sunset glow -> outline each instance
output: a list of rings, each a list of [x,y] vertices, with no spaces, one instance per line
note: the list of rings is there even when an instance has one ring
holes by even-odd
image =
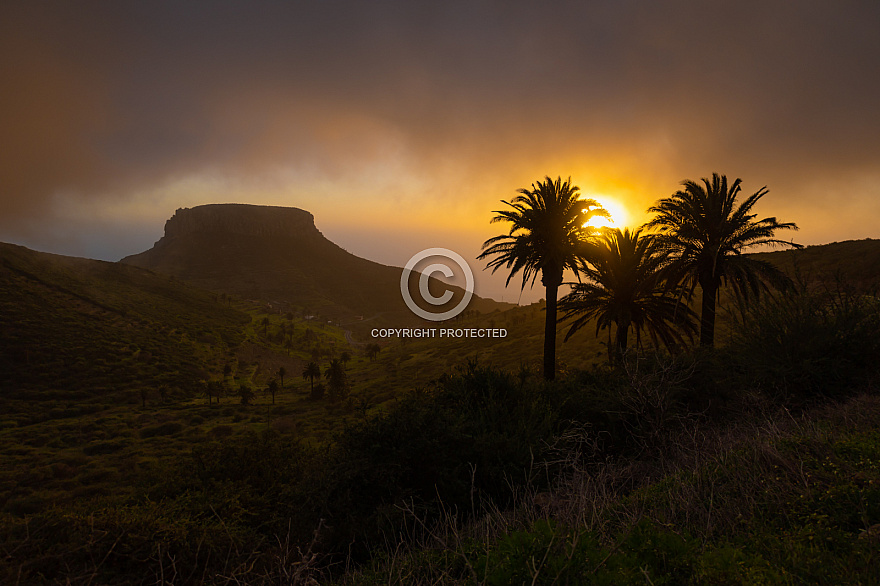
[[[611,217],[607,218],[599,216],[594,218],[585,225],[599,228],[601,227],[620,228],[626,227],[629,220],[629,215],[625,207],[617,200],[603,196],[595,196],[591,199],[594,199],[609,213]]]
[[[43,251],[115,261],[147,249],[162,236],[164,223],[177,209],[221,202],[294,207],[308,211],[327,238],[359,256],[398,266],[419,250],[440,245],[466,255],[475,266],[481,243],[496,233],[489,221],[500,203],[547,176],[570,178],[583,197],[598,200],[613,217],[594,219],[589,225],[635,228],[651,219],[647,209],[682,185],[717,172],[741,179],[744,194],[767,185],[771,196],[757,205],[757,213],[796,220],[804,245],[880,236],[880,117],[876,116],[880,77],[865,75],[880,57],[876,36],[880,15],[877,2],[828,3],[799,10],[747,2],[725,4],[724,9],[692,1],[662,5],[562,3],[538,9],[527,3],[388,3],[237,3],[216,5],[199,19],[187,4],[116,3],[103,0],[83,6],[51,0],[47,3],[0,3],[0,120],[8,153],[0,158],[0,240]],[[485,271],[478,286],[483,296],[509,296],[504,275]],[[565,91],[548,91],[566,71]],[[521,301],[536,301],[543,293],[527,289]],[[737,80],[720,92],[716,80]]]

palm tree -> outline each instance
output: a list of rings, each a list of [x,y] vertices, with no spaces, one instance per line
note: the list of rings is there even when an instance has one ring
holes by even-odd
[[[490,222],[510,222],[510,233],[485,240],[479,259],[491,258],[487,265],[494,272],[503,266],[510,270],[506,285],[518,273],[522,272],[522,290],[528,282],[532,287],[539,273],[546,292],[546,307],[544,345],[544,378],[551,381],[555,376],[555,352],[557,296],[566,268],[578,272],[577,251],[593,230],[585,225],[596,216],[608,217],[608,213],[593,199],[579,199],[579,187],[571,185],[570,178],[564,183],[559,177],[555,182],[548,175],[543,182],[533,183],[531,190],[525,188],[518,190],[519,195],[509,202],[501,201],[512,209],[493,211],[497,214]]]
[[[344,399],[348,382],[346,373],[341,359],[333,359],[325,370],[324,375],[327,380],[330,391],[330,397],[333,402]]]
[[[314,361],[308,363],[304,369],[302,373],[303,379],[310,379],[310,393],[314,393],[314,378],[320,378],[321,374],[320,366]]]
[[[700,337],[700,346],[711,347],[714,342],[715,309],[720,285],[729,282],[737,296],[747,302],[750,293],[757,297],[768,284],[781,288],[791,282],[784,273],[768,262],[744,256],[742,252],[747,248],[763,245],[784,245],[800,249],[800,245],[774,238],[777,230],[797,230],[795,223],[781,223],[773,216],[756,221],[752,208],[768,192],[766,185],[737,205],[736,199],[741,190],[739,178],[729,185],[726,176],[713,173],[712,179],[702,178],[703,185],[689,180],[683,182],[684,189],[678,191],[670,197],[659,200],[649,211],[658,214],[645,227],[659,229],[662,244],[674,261],[669,267],[673,282],[682,282],[692,294],[696,286],[700,287],[702,295]]]
[[[281,386],[283,389],[284,383],[284,377],[287,373],[287,372],[284,366],[280,366],[277,372],[281,382]]]
[[[678,288],[665,286],[661,280],[662,268],[669,262],[656,238],[648,235],[642,236],[641,229],[634,231],[616,229],[606,230],[599,241],[586,243],[580,271],[586,278],[584,282],[574,284],[571,292],[560,300],[559,308],[564,314],[560,321],[575,319],[566,335],[565,340],[592,320],[596,319],[596,334],[608,327],[609,333],[609,360],[613,362],[620,359],[626,351],[630,327],[635,331],[637,344],[641,346],[641,333],[643,329],[647,331],[656,347],[662,344],[671,350],[684,345],[684,335],[691,337],[696,332],[695,315],[691,308],[678,304]],[[611,324],[616,325],[616,344],[611,344]]]
[[[267,393],[271,394],[272,400],[272,404],[275,405],[275,397],[279,390],[279,385],[276,379],[272,378],[268,383],[266,390]]]
[[[351,359],[352,357],[350,353],[346,351],[343,351],[340,356],[339,360],[342,362],[343,366],[347,365],[347,364]]]

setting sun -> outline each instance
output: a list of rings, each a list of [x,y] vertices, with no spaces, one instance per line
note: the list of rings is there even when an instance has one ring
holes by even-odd
[[[607,218],[599,216],[594,218],[586,224],[587,226],[616,228],[625,226],[629,218],[628,214],[625,207],[621,203],[614,199],[602,196],[597,196],[593,198],[610,214],[610,218]]]

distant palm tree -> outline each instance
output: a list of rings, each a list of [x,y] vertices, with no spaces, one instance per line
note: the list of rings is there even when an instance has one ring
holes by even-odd
[[[798,244],[773,238],[777,230],[797,230],[795,223],[781,223],[774,216],[756,220],[752,208],[768,191],[765,186],[737,205],[736,199],[741,190],[741,179],[736,179],[730,186],[726,176],[714,173],[711,180],[702,178],[703,185],[689,180],[683,182],[684,189],[678,191],[670,197],[659,200],[649,211],[658,215],[645,226],[659,230],[662,244],[673,261],[669,267],[673,282],[682,282],[692,294],[698,284],[702,292],[700,339],[701,346],[710,347],[714,345],[714,330],[718,292],[723,283],[730,283],[738,297],[747,302],[750,293],[757,297],[769,284],[775,287],[785,287],[790,281],[784,273],[769,262],[751,258],[742,254],[746,248],[763,245],[781,245],[801,248]]]
[[[335,402],[344,398],[347,390],[347,378],[342,361],[339,359],[333,359],[325,370],[324,375],[328,382],[331,400]]]
[[[275,396],[279,390],[279,385],[277,380],[273,378],[268,382],[266,390],[267,393],[271,394],[272,400],[272,404],[275,405]]]
[[[571,292],[560,300],[559,308],[564,314],[560,321],[574,319],[565,340],[591,321],[596,319],[596,334],[607,328],[609,332],[609,361],[618,361],[626,351],[630,327],[634,330],[639,346],[643,329],[647,331],[656,347],[661,343],[670,350],[684,345],[684,336],[692,337],[696,333],[695,314],[689,307],[678,303],[679,298],[677,288],[665,286],[661,279],[663,266],[669,263],[655,236],[641,236],[641,230],[633,231],[616,229],[606,230],[599,241],[585,244],[585,259],[581,263],[580,270],[586,281],[574,284]],[[617,327],[615,345],[610,342],[612,323]]]
[[[374,361],[381,350],[381,346],[375,343],[369,343],[365,348],[366,353],[370,361]]]
[[[350,353],[346,351],[343,351],[340,355],[340,360],[344,367],[350,361],[352,357]]]
[[[555,376],[555,348],[558,287],[562,284],[563,274],[566,268],[578,272],[577,253],[582,243],[595,231],[586,224],[596,216],[608,217],[608,213],[593,199],[579,199],[579,187],[571,185],[570,178],[564,183],[559,177],[555,182],[548,175],[543,182],[532,183],[532,189],[518,189],[519,195],[511,201],[501,201],[512,209],[495,211],[496,215],[490,222],[510,222],[510,233],[485,240],[479,259],[491,258],[487,265],[493,272],[503,267],[510,270],[506,285],[518,273],[522,272],[522,290],[529,282],[532,287],[539,273],[546,292],[546,307],[544,341],[544,378],[551,381]]]
[[[285,368],[286,367],[280,366],[277,373],[280,379],[281,383],[281,387],[283,388],[284,384],[283,385],[284,377],[287,373],[287,372]]]
[[[321,374],[320,366],[314,361],[308,363],[304,369],[302,373],[303,379],[310,379],[310,392],[314,393],[314,378],[320,378]]]

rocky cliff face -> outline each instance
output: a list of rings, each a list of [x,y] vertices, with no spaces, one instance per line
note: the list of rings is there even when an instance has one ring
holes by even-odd
[[[222,233],[230,235],[257,236],[267,236],[316,235],[320,234],[315,225],[313,215],[302,209],[273,206],[261,206],[242,204],[212,204],[188,208],[181,208],[165,223],[165,237],[174,238],[199,233]]]

